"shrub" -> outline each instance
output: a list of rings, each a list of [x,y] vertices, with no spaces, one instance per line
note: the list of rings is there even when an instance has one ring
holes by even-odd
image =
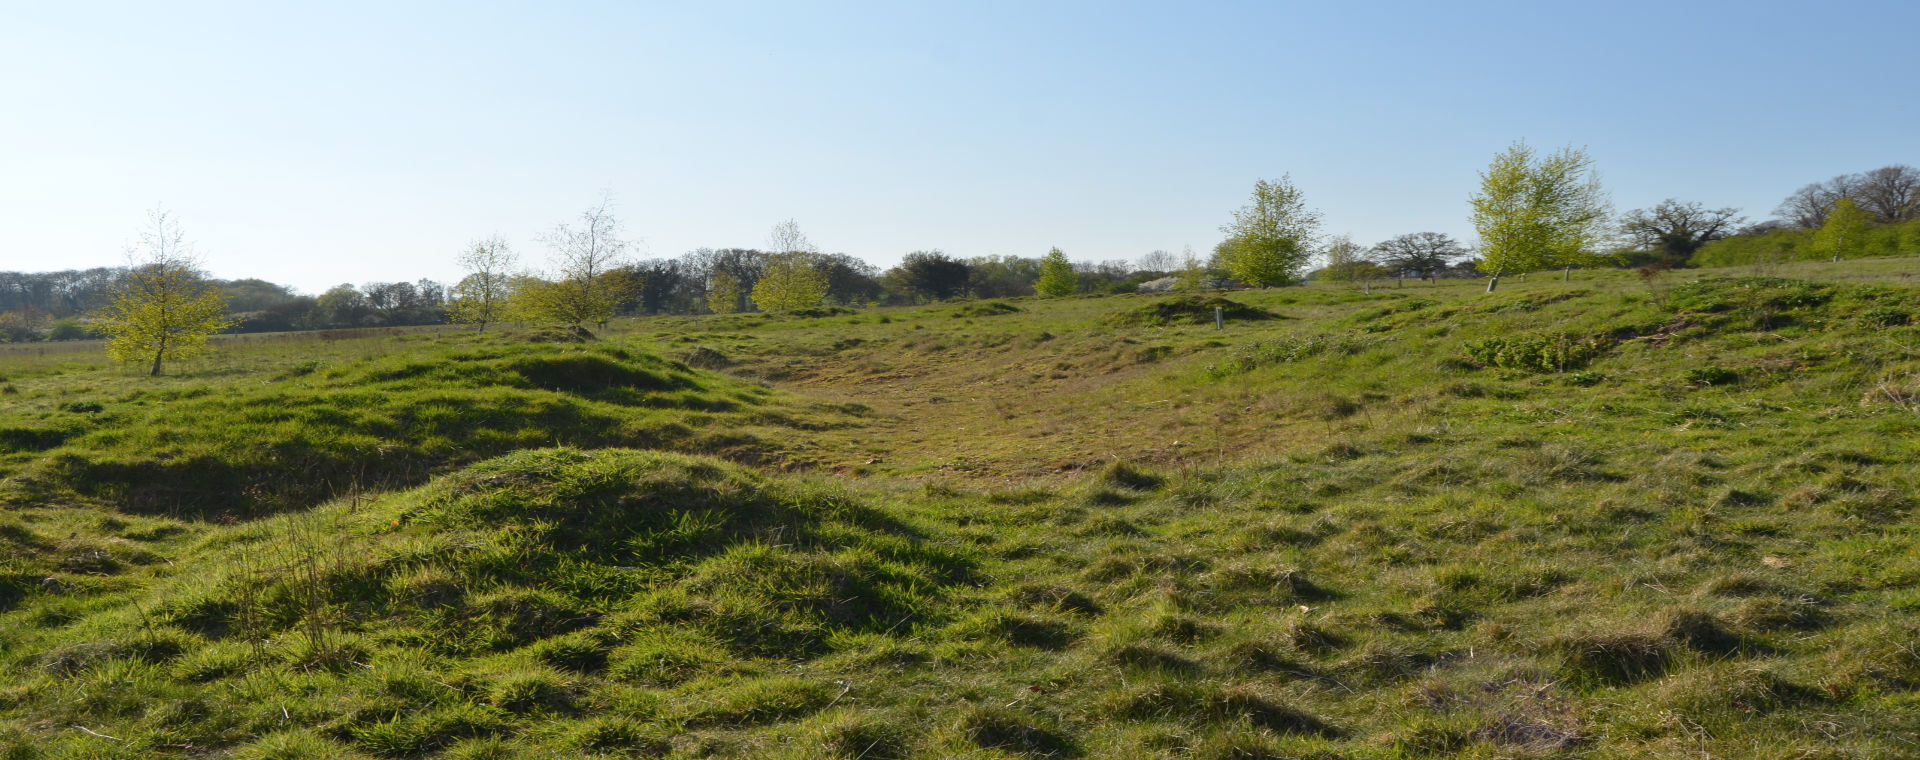
[[[1739,379],[1739,373],[1734,370],[1718,367],[1699,367],[1684,371],[1683,378],[1688,385],[1697,387],[1727,385],[1736,383]]]
[[[1469,343],[1464,348],[1467,356],[1482,366],[1536,373],[1558,373],[1580,368],[1607,351],[1612,345],[1606,339],[1590,337],[1581,338],[1562,333],[1550,333],[1507,337],[1495,337]]]

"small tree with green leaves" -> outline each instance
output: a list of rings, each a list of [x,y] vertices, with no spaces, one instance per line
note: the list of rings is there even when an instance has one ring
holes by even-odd
[[[1068,296],[1076,291],[1078,283],[1078,275],[1071,263],[1059,248],[1053,247],[1041,261],[1040,276],[1034,287],[1038,294],[1050,297]]]
[[[129,270],[97,323],[100,330],[107,335],[106,350],[113,360],[150,363],[149,377],[161,375],[163,361],[191,358],[207,351],[207,337],[234,324],[220,289],[206,281],[197,267],[179,225],[166,211],[156,210],[149,213],[151,228],[142,233],[140,242],[129,250]]]
[[[517,259],[507,242],[497,235],[476,240],[458,257],[457,262],[468,273],[452,290],[448,314],[452,322],[476,325],[478,333],[483,333],[487,325],[500,321],[506,316],[512,293],[512,269]]]
[[[1592,161],[1584,151],[1570,148],[1542,157],[1523,142],[1516,142],[1481,173],[1481,189],[1470,198],[1473,224],[1482,241],[1479,268],[1490,276],[1488,291],[1494,290],[1502,274],[1517,274],[1555,268],[1590,265],[1596,258],[1591,252],[1605,232],[1610,206],[1592,170]]]
[[[1234,278],[1249,285],[1272,286],[1298,282],[1311,256],[1320,222],[1320,213],[1306,208],[1303,193],[1291,183],[1289,175],[1276,181],[1258,180],[1249,204],[1235,212],[1233,222],[1220,228],[1228,237],[1217,250],[1224,266]]]
[[[819,256],[815,247],[792,219],[774,225],[770,238],[772,250],[763,273],[752,289],[750,296],[756,306],[767,313],[784,313],[818,306],[825,300],[829,282],[818,265]]]
[[[795,251],[771,254],[764,272],[751,291],[751,299],[760,310],[772,313],[785,313],[821,305],[827,293],[827,278],[816,266],[817,255],[811,253]]]
[[[1824,223],[1814,236],[1811,247],[1813,251],[1829,255],[1835,263],[1843,257],[1857,254],[1873,220],[1872,214],[1858,207],[1852,199],[1843,197],[1834,202]]]
[[[737,279],[724,270],[715,270],[711,276],[706,293],[706,305],[710,312],[717,314],[733,313],[737,311],[742,289]]]
[[[1387,271],[1372,259],[1370,250],[1356,243],[1348,235],[1339,235],[1329,242],[1325,253],[1327,264],[1321,271],[1320,277],[1332,282],[1359,283],[1370,294],[1371,282],[1387,275]]]
[[[582,212],[576,224],[558,224],[541,239],[550,247],[556,276],[542,297],[532,300],[529,316],[538,321],[548,321],[577,326],[592,324],[604,326],[631,295],[631,281],[614,273],[626,263],[625,252],[629,243],[620,237],[620,224],[611,211],[611,198],[603,196],[599,204]]]

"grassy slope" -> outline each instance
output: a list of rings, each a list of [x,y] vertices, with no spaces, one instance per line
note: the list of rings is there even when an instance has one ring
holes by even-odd
[[[23,675],[0,686],[0,757],[610,756],[923,757],[1910,756],[1920,697],[1920,557],[1913,545],[1920,396],[1920,298],[1899,259],[1774,269],[1797,280],[1711,278],[1645,289],[1624,275],[1514,283],[1489,296],[1457,283],[1364,294],[1319,288],[1233,294],[1282,318],[1230,324],[1140,325],[1156,298],[1014,299],[1015,311],[947,306],[794,320],[742,317],[641,321],[607,348],[538,348],[446,338],[401,343],[280,380],[300,359],[265,356],[227,374],[170,380],[173,396],[111,371],[59,364],[11,373],[10,430],[58,427],[64,403],[102,398],[100,426],[6,460],[15,501],[0,522],[0,668]],[[93,491],[49,465],[60,451],[101,461],[157,461],[156,440],[252,461],[192,419],[238,415],[257,405],[206,399],[278,399],[289,383],[360,421],[340,429],[435,453],[425,437],[382,425],[427,392],[544,393],[643,430],[712,417],[667,440],[554,423],[485,451],[430,457],[395,483],[425,485],[229,525],[160,516],[124,491]],[[561,366],[592,355],[686,384],[678,396],[636,396],[599,384],[536,392],[514,362]],[[588,447],[658,442],[757,462],[758,471],[700,456],[593,448],[531,450],[472,464],[481,455],[558,441]],[[774,394],[651,356],[680,357],[777,384]],[[751,429],[750,446],[711,446],[709,435]],[[395,372],[434,379],[364,395]],[[276,441],[299,429],[263,428],[249,434]],[[275,511],[310,503],[266,494]],[[146,400],[151,418],[118,410]]]

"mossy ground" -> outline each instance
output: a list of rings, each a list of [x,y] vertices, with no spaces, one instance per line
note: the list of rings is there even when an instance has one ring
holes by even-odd
[[[82,356],[21,359],[5,369],[5,511],[0,513],[0,672],[0,757],[1320,757],[1900,757],[1920,754],[1920,563],[1913,506],[1920,489],[1920,299],[1906,258],[1675,275],[1650,287],[1625,272],[1532,278],[1484,295],[1473,283],[1234,292],[1230,298],[1287,319],[1134,327],[1150,297],[1013,299],[1010,309],[888,309],[796,319],[749,316],[635,320],[592,343],[553,345],[431,331],[369,341],[245,346],[155,382]],[[108,465],[174,476],[165,500]],[[379,475],[320,486],[299,481],[330,466]],[[264,456],[298,439],[299,468]]]

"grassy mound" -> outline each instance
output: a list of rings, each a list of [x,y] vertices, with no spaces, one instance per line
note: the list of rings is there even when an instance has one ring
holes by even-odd
[[[137,391],[100,405],[103,411],[83,415],[59,410],[8,430],[35,443],[0,464],[19,473],[9,484],[8,497],[17,503],[68,494],[112,504],[126,511],[197,517],[248,517],[311,504],[342,494],[414,485],[447,468],[513,450],[556,445],[647,447],[708,451],[755,447],[754,438],[740,430],[742,420],[770,399],[766,390],[617,347],[511,343],[478,345],[352,362],[329,368],[316,363],[298,364],[261,383],[160,393]]]
[[[653,339],[665,352],[706,345],[735,368],[821,399],[809,407],[746,394],[734,409],[644,405],[647,397],[726,400],[733,382],[598,347],[488,348],[489,387],[686,424],[693,449],[755,422],[781,419],[778,438],[847,480],[833,484],[708,457],[622,449],[539,448],[445,469],[418,489],[223,526],[63,503],[19,503],[0,513],[0,673],[0,757],[1053,757],[1248,758],[1907,756],[1920,678],[1919,470],[1920,296],[1889,260],[1860,260],[1800,279],[1710,278],[1668,284],[1605,271],[1506,284],[1410,283],[1403,290],[1310,286],[1233,295],[1295,318],[1245,324],[1229,340],[1209,329],[1134,331],[1097,326],[1115,299],[1038,299],[996,320],[950,319],[954,304],[892,310],[864,320],[657,320]],[[272,369],[168,384],[171,405],[337,381],[406,392],[405,382],[457,386],[463,376],[400,344],[391,358]],[[9,369],[20,400],[0,421],[24,429],[63,429],[54,452],[126,423],[128,399],[105,372],[51,378]]]
[[[414,756],[481,739],[567,746],[583,752],[660,743],[679,726],[742,726],[802,717],[824,708],[838,691],[830,678],[788,675],[788,667],[851,646],[901,639],[940,619],[945,590],[972,579],[974,561],[831,489],[789,481],[769,481],[717,459],[638,451],[547,449],[477,463],[419,489],[358,506],[350,502],[207,533],[142,592],[102,597],[89,609],[73,610],[57,595],[32,596],[8,616],[0,664],[20,676],[0,690],[0,716],[45,729],[0,736],[0,755],[20,758],[28,746],[56,752],[97,750],[103,740],[67,728],[82,723],[116,737],[129,757],[264,753],[268,742],[393,757]],[[584,720],[609,711],[627,723]],[[556,720],[574,725],[558,737],[551,732]]]
[[[1279,318],[1278,313],[1225,298],[1194,295],[1182,295],[1158,300],[1144,305],[1111,313],[1105,319],[1106,324],[1113,326],[1153,326],[1177,324],[1211,324],[1214,320],[1216,308],[1221,309],[1226,320],[1233,321],[1253,321]]]
[[[1018,306],[1002,301],[985,301],[974,303],[969,303],[951,313],[956,318],[990,317],[1018,313],[1022,311]]]

